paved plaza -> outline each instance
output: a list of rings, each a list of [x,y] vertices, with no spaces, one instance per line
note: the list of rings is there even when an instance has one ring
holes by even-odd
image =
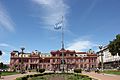
[[[19,74],[6,76],[2,76],[2,79],[0,79],[1,80],[14,80],[18,77],[23,77],[21,76],[32,74],[36,74],[36,72],[30,72],[29,74],[29,72],[25,74]]]
[[[116,75],[108,74],[99,73],[91,72],[83,72],[83,74],[87,75],[93,78],[100,80],[120,80],[120,75]]]

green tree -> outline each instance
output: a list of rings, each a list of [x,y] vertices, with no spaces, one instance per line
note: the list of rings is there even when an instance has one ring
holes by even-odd
[[[0,69],[4,68],[3,67],[3,63],[1,61],[0,65]]]
[[[7,65],[3,64],[3,69],[8,69],[10,67]]]
[[[114,56],[118,54],[120,57],[120,34],[118,34],[117,36],[116,34],[116,38],[115,40],[114,38],[112,42],[111,40],[108,46],[109,52]]]
[[[2,55],[2,51],[0,49],[0,57]]]

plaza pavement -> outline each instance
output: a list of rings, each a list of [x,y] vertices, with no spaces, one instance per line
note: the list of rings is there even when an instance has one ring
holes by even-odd
[[[82,74],[84,74],[96,79],[101,80],[120,80],[120,75],[107,74],[101,73],[89,72],[82,72]]]
[[[0,79],[1,80],[14,80],[18,77],[21,77],[25,75],[36,74],[36,72],[27,72],[29,73],[22,74],[18,74],[5,76],[2,76],[2,79]]]

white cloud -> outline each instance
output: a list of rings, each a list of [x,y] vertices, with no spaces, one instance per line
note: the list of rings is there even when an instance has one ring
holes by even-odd
[[[62,17],[63,15],[64,17],[64,24],[65,26],[67,22],[66,17],[66,16],[68,12],[69,6],[66,4],[65,4],[63,0],[31,0],[35,3],[38,4],[41,9],[42,7],[42,9],[44,13],[44,15],[42,16],[45,16],[40,18],[43,20],[44,24],[48,25],[49,26],[44,28],[51,29],[52,29],[51,26],[53,27],[53,25],[59,21]],[[40,16],[42,15],[37,15]]]
[[[2,48],[6,47],[10,49],[15,49],[17,48],[13,46],[6,43],[0,43],[0,48]]]
[[[7,29],[9,31],[14,31],[14,24],[12,20],[8,14],[8,13],[2,4],[0,2],[0,27]]]
[[[9,47],[9,45],[5,43],[1,43],[0,46],[3,47]]]
[[[85,51],[91,49],[96,46],[96,44],[88,40],[84,40],[78,39],[74,41],[73,42],[68,44],[67,47],[67,49],[79,51]]]

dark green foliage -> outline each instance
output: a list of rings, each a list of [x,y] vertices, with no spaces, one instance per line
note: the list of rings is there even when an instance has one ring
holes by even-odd
[[[33,77],[35,75],[29,75],[29,77]]]
[[[1,70],[0,72],[0,76],[2,74]]]
[[[40,74],[41,73],[45,72],[45,69],[39,69]]]
[[[27,76],[23,76],[23,77],[16,78],[16,80],[28,80]]]
[[[82,69],[74,69],[74,72],[77,73],[82,73]]]
[[[117,55],[117,52],[120,57],[120,34],[119,34],[117,35],[116,36],[116,40],[115,38],[112,42],[111,40],[108,46],[109,51],[109,53],[110,51],[113,56]]]
[[[21,78],[23,79],[21,80],[27,80],[27,77],[25,76]]]
[[[4,68],[3,67],[3,63],[1,61],[0,65],[0,69]]]
[[[0,56],[3,54],[1,50],[0,51]]]
[[[3,65],[3,69],[5,69],[9,68],[9,66],[4,64]]]
[[[16,80],[22,80],[22,77],[18,77],[20,78],[16,78]]]

